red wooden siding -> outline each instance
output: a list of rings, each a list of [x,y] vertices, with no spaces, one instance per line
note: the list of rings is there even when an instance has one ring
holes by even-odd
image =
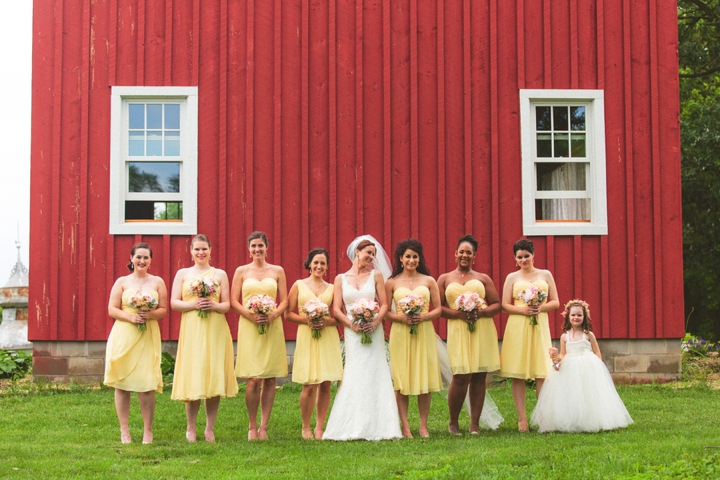
[[[102,0],[96,1],[36,0],[34,12],[30,334],[32,340],[105,340],[112,324],[105,310],[112,281],[124,273],[130,246],[141,239],[154,246],[153,272],[164,277],[169,289],[176,269],[190,265],[189,238],[172,236],[108,236],[109,187],[110,85],[199,86],[199,230],[213,240],[213,263],[229,273],[248,260],[244,239],[251,230],[265,230],[270,238],[270,261],[284,265],[290,284],[304,274],[301,264],[309,248],[325,245],[332,254],[329,278],[349,268],[344,248],[359,233],[372,233],[392,252],[395,242],[412,235],[423,241],[433,275],[452,269],[457,237],[471,231],[481,240],[477,268],[491,275],[499,290],[514,265],[511,246],[522,234],[519,109],[518,88],[605,90],[609,236],[535,237],[537,265],[554,272],[562,302],[578,296],[592,304],[595,330],[603,338],[671,338],[683,335],[680,182],[676,10],[674,2],[599,0],[555,0],[506,2],[499,0],[339,0],[324,2],[277,0]],[[177,339],[180,316],[174,312],[162,324],[163,339]],[[561,316],[551,315],[553,335],[558,336]],[[231,330],[236,331],[236,315],[229,315]],[[286,324],[289,339],[294,337],[294,326]],[[496,318],[502,333],[506,316]]]

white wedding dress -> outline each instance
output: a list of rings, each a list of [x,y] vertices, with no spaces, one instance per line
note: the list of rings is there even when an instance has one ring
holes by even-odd
[[[361,344],[361,334],[345,327],[345,363],[342,383],[336,394],[323,439],[344,441],[356,439],[373,440],[394,439],[402,437],[399,422],[399,416],[391,376],[391,372],[387,361],[383,326],[381,325],[371,334],[372,344]],[[342,274],[343,301],[348,309],[353,303],[362,298],[375,301],[375,292],[374,275],[371,274],[363,287],[359,291],[350,285]]]

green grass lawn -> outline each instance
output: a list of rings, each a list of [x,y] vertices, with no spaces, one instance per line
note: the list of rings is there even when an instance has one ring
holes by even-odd
[[[411,404],[411,421],[416,439],[378,442],[303,441],[300,437],[299,385],[287,384],[278,390],[267,442],[247,442],[247,422],[242,390],[237,398],[222,400],[216,428],[217,443],[188,444],[184,438],[185,420],[183,403],[170,401],[169,389],[158,397],[153,445],[141,445],[142,423],[135,396],[131,418],[133,444],[121,446],[111,390],[77,386],[64,391],[51,385],[40,388],[5,388],[0,394],[0,478],[74,477],[79,478],[250,478],[254,477],[309,478],[613,478],[720,478],[720,392],[701,385],[680,384],[623,386],[617,388],[636,424],[624,430],[592,434],[522,434],[516,431],[516,417],[509,387],[492,388],[491,393],[506,421],[498,430],[457,437],[447,434],[447,406],[442,395],[434,395],[430,421],[431,439],[417,438],[417,406]],[[534,395],[528,393],[528,415],[535,404]],[[200,433],[205,419],[201,410],[198,428]],[[461,425],[467,426],[468,417],[461,418]]]

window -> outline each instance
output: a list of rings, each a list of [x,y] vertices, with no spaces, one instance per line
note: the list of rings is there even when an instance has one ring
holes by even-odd
[[[607,235],[606,174],[603,90],[520,90],[522,153],[523,233],[528,236],[539,235]]]
[[[111,127],[110,234],[195,234],[197,229],[197,87],[113,87],[111,105]]]

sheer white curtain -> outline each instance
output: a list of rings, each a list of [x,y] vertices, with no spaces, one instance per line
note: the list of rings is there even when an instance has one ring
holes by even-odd
[[[586,191],[586,163],[565,163],[559,165],[550,172],[540,177],[539,191]],[[542,201],[542,219],[547,220],[590,220],[590,199],[547,199]]]

